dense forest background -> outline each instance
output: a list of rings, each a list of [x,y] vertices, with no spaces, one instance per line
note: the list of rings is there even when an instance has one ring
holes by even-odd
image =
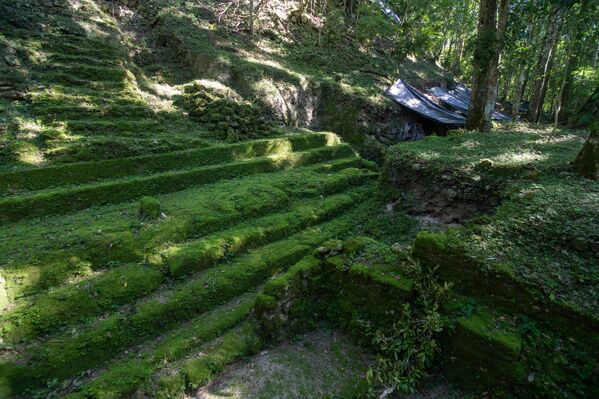
[[[441,1],[432,2],[420,0],[413,1],[391,0],[385,4],[399,16],[399,22],[381,13],[379,1],[328,1],[307,1],[296,2],[258,1],[224,3],[219,19],[228,22],[227,27],[233,31],[246,30],[250,34],[289,27],[288,23],[279,24],[282,9],[292,6],[292,20],[305,28],[289,34],[290,39],[299,42],[315,41],[322,47],[342,41],[342,37],[366,49],[372,49],[400,64],[406,57],[415,56],[437,63],[447,71],[449,80],[454,79],[472,83],[474,73],[473,58],[485,55],[477,53],[477,28],[479,16],[479,3],[473,0]],[[592,0],[573,1],[557,0],[515,0],[502,2],[507,12],[504,45],[499,57],[499,74],[497,84],[497,99],[509,108],[525,99],[530,102],[527,115],[532,122],[556,120],[560,123],[571,122],[575,114],[594,91],[599,81],[599,3]]]

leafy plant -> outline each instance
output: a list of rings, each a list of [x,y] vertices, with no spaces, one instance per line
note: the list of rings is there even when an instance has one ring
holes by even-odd
[[[379,355],[378,362],[366,372],[369,388],[368,392],[369,396],[385,397],[396,391],[407,392],[414,392],[417,385],[426,375],[426,369],[431,365],[432,361],[439,350],[439,346],[435,337],[443,328],[443,322],[439,309],[441,303],[446,298],[451,287],[449,283],[442,284],[437,281],[434,269],[422,269],[419,264],[415,264],[414,276],[418,299],[414,305],[405,304],[402,309],[400,317],[389,327],[377,329],[372,335],[372,341]]]

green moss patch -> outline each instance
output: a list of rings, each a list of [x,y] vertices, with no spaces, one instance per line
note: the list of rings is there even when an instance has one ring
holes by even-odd
[[[3,315],[3,338],[8,341],[18,341],[22,338],[29,338],[46,335],[57,331],[61,327],[83,322],[95,315],[127,303],[156,291],[164,281],[165,276],[178,277],[211,267],[251,248],[257,247],[283,238],[288,235],[330,219],[353,206],[371,187],[368,187],[301,204],[287,212],[256,219],[250,224],[241,225],[212,235],[200,240],[172,246],[162,253],[163,269],[156,264],[150,267],[134,265],[119,266],[89,277],[80,283],[62,286],[43,295],[29,299],[19,306]]]
[[[139,175],[225,163],[263,156],[279,154],[294,151],[303,151],[324,145],[340,144],[340,141],[332,134],[311,134],[309,135],[294,135],[279,139],[253,141],[235,145],[221,145],[157,155],[151,155],[114,160],[69,164],[51,167],[39,168],[0,173],[0,192],[7,194],[15,194],[21,192],[41,190],[59,186],[80,184],[135,175]]]
[[[146,196],[141,199],[139,204],[138,215],[143,219],[154,219],[158,218],[161,214],[161,209],[160,202],[155,198]]]
[[[180,370],[170,375],[159,377],[152,388],[146,390],[160,398],[166,398],[175,397],[185,392],[199,387],[209,382],[229,364],[243,357],[257,352],[261,346],[260,337],[252,323],[246,323],[240,327],[225,334],[215,342],[205,348],[202,354],[196,358],[189,359],[179,364]]]
[[[120,262],[140,261],[160,251],[165,242],[176,243],[225,228],[246,218],[251,218],[288,207],[292,199],[312,197],[334,193],[360,184],[376,176],[372,173],[349,167],[356,161],[341,161],[269,175],[261,175],[214,184],[157,197],[168,217],[153,223],[140,222],[137,216],[137,202],[94,208],[70,215],[18,222],[0,227],[4,239],[0,244],[4,256],[2,273],[7,282],[6,286],[10,299],[62,284],[71,279],[78,279],[107,266],[113,267]],[[65,233],[65,225],[70,227]]]
[[[508,397],[512,395],[537,398],[548,397],[594,397],[597,390],[590,371],[595,363],[592,350],[583,342],[563,337],[547,328],[544,324],[536,322],[524,315],[500,310],[494,307],[489,307],[475,301],[471,298],[455,297],[445,305],[445,313],[455,321],[442,341],[444,353],[443,367],[448,376],[463,386],[476,391],[487,390],[497,397]]]
[[[215,267],[201,273],[169,291],[159,293],[154,297],[140,301],[135,305],[81,329],[74,335],[69,333],[60,335],[27,351],[27,365],[19,366],[11,379],[14,389],[21,390],[31,386],[30,379],[41,382],[52,378],[65,379],[80,371],[99,364],[109,359],[118,352],[136,343],[141,339],[149,339],[164,331],[171,329],[179,323],[212,309],[216,306],[250,290],[278,271],[290,266],[310,251],[311,246],[333,235],[340,234],[352,223],[355,213],[351,212],[333,221],[307,230],[282,241],[270,244],[230,263]]]
[[[163,261],[172,276],[181,276],[200,269],[207,268],[219,260],[232,256],[240,252],[266,243],[333,217],[350,207],[365,194],[365,189],[359,189],[354,191],[329,197],[322,200],[310,201],[293,209],[289,212],[256,219],[249,224],[242,225],[228,231],[222,232],[195,242],[188,242],[168,248],[162,255]]]
[[[598,327],[596,281],[596,248],[599,214],[599,192],[594,182],[562,179],[548,179],[532,185],[523,185],[521,193],[531,193],[530,196],[516,194],[499,207],[496,215],[466,229],[440,233],[421,233],[415,241],[414,254],[425,263],[440,266],[440,273],[453,281],[459,289],[485,301],[528,314],[550,325],[565,334],[597,342],[592,332]]]
[[[442,222],[461,222],[484,213],[491,213],[513,190],[512,186],[518,182],[534,182],[546,177],[569,171],[571,162],[580,148],[586,135],[584,131],[566,130],[551,131],[547,128],[533,128],[520,125],[514,127],[497,130],[491,134],[471,132],[445,137],[431,136],[420,142],[404,143],[389,148],[381,176],[381,193],[386,200],[401,200],[402,204],[417,213],[423,213],[440,218]]]
[[[394,310],[399,310],[401,305],[411,301],[414,295],[413,283],[409,276],[410,272],[409,262],[405,261],[388,247],[366,238],[359,238],[343,242],[335,240],[327,242],[317,249],[314,255],[306,257],[276,279],[269,281],[257,299],[255,311],[266,335],[272,338],[280,338],[287,334],[310,330],[321,320],[326,320],[340,325],[351,330],[357,327],[356,321],[362,317],[374,323],[382,323],[393,318]]]

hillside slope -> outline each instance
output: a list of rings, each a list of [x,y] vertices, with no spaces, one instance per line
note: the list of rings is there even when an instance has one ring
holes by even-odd
[[[0,34],[0,68],[4,71],[0,87],[3,112],[0,116],[0,127],[5,133],[0,144],[0,168],[6,169],[165,152],[207,144],[211,137],[203,126],[194,122],[182,101],[184,86],[198,79],[227,88],[240,99],[259,105],[275,125],[335,131],[368,158],[380,159],[383,144],[424,136],[423,127],[381,94],[391,81],[400,75],[416,84],[442,82],[444,78],[435,65],[407,58],[400,64],[377,50],[366,50],[350,39],[340,40],[318,39],[318,30],[307,22],[292,22],[293,1],[282,11],[286,27],[295,31],[276,30],[274,36],[262,32],[253,37],[232,31],[235,17],[223,12],[221,2],[158,0],[147,2],[124,1],[110,2],[56,0],[34,6],[30,1],[22,0],[13,4],[2,4],[3,30]]]

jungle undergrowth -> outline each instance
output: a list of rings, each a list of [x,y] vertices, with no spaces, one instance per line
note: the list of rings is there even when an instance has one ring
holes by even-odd
[[[451,287],[450,283],[440,283],[435,275],[435,269],[425,268],[415,261],[411,273],[416,291],[417,297],[413,304],[407,303],[403,305],[399,318],[390,326],[374,328],[370,323],[364,322],[363,325],[378,356],[375,364],[369,368],[366,375],[368,387],[363,396],[383,398],[387,397],[395,392],[408,393],[414,393],[418,385],[427,375],[427,370],[440,350],[439,344],[436,337],[444,329],[444,321],[440,312],[440,308],[443,301],[448,298]]]

